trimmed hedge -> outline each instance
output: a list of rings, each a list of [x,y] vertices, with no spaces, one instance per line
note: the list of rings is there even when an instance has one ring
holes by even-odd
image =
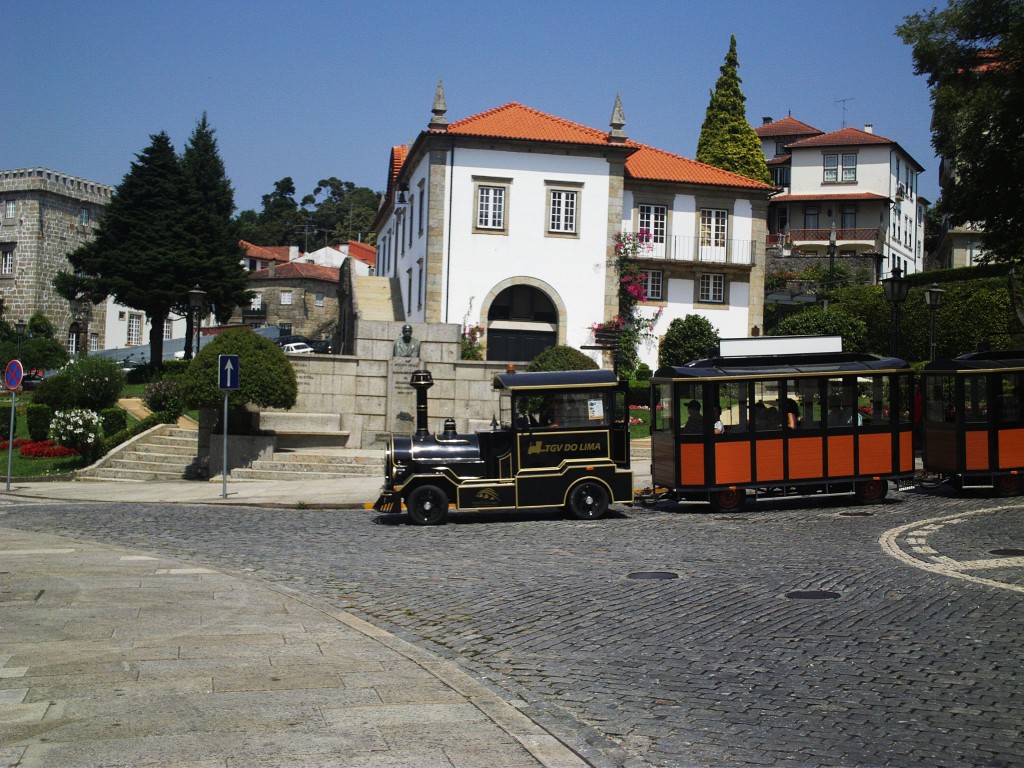
[[[49,405],[33,402],[26,407],[26,413],[29,436],[34,442],[40,442],[49,438],[49,427],[53,417],[54,411]]]

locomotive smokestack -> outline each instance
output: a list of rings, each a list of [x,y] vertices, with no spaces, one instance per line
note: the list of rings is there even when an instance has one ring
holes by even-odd
[[[427,391],[433,384],[431,373],[427,370],[417,370],[412,375],[410,384],[416,391],[416,428],[415,439],[422,440],[429,436],[428,419]]]

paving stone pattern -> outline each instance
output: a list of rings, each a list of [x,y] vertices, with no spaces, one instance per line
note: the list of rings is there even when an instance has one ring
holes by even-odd
[[[932,556],[963,564],[993,558],[991,550],[1024,548],[1024,508],[979,492],[960,497],[934,489],[898,494],[867,511],[844,498],[760,501],[754,510],[734,515],[707,514],[701,506],[622,509],[603,521],[582,522],[542,513],[453,514],[444,528],[407,526],[403,516],[356,512],[150,505],[17,505],[0,507],[0,523],[137,548],[280,582],[356,614],[458,663],[598,766],[861,766],[1007,766],[1024,764],[1021,623],[1024,618],[1023,563],[1010,557],[1005,568],[987,567],[985,584],[959,578],[955,566],[939,573],[924,567]],[[895,536],[890,553],[880,543],[887,531],[943,516],[959,520]],[[790,599],[793,591],[838,593],[834,599]],[[677,579],[633,579],[637,572],[672,573]]]

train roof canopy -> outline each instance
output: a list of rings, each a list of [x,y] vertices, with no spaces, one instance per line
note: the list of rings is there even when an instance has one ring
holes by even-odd
[[[609,370],[581,370],[577,371],[529,372],[509,372],[495,375],[493,382],[493,389],[518,390],[555,388],[560,389],[607,387],[615,387],[619,383],[616,374]]]
[[[1024,368],[1024,350],[998,350],[991,351],[968,353],[951,360],[947,359],[936,360],[925,365],[924,369],[925,373],[967,371],[976,371],[990,369]]]
[[[841,353],[813,353],[781,356],[717,357],[693,361],[683,366],[668,366],[660,368],[654,375],[655,379],[726,378],[779,377],[820,374],[854,375],[896,370],[909,370],[909,363],[899,358],[882,358],[867,354]]]

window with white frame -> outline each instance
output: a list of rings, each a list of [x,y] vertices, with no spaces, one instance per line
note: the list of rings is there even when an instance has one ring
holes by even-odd
[[[649,300],[663,300],[663,271],[659,270],[650,270],[648,271],[641,271],[640,275],[644,278],[647,298]]]
[[[90,212],[88,208],[82,207],[79,212],[79,224],[82,226],[87,226],[90,221]]]
[[[324,307],[325,303],[325,295],[323,291],[319,291],[315,293],[315,298],[314,302],[316,307]]]
[[[262,309],[262,302],[263,298],[261,293],[257,292],[253,294],[250,303],[250,309],[254,311],[258,311]]]
[[[5,200],[4,209],[4,214],[5,218],[15,218],[16,214],[16,200],[12,199]]]
[[[498,232],[504,232],[506,228],[507,196],[508,190],[507,185],[479,183],[476,189],[476,210],[475,225],[477,231]]]
[[[842,155],[842,182],[856,182],[857,178],[857,155],[853,153]]]
[[[823,157],[823,182],[838,182],[838,154],[825,154]]]
[[[171,340],[173,337],[173,321],[169,318],[165,318],[163,326],[163,340]]]
[[[645,230],[651,234],[651,243],[660,244],[665,243],[667,232],[667,206],[661,205],[640,204],[638,208],[638,229]]]
[[[129,313],[127,319],[127,337],[126,342],[128,346],[136,346],[142,343],[142,314]]]
[[[722,248],[726,246],[728,210],[716,209],[701,209],[700,216],[700,246],[712,246]]]
[[[724,303],[724,296],[725,278],[724,274],[716,273],[707,273],[699,275],[699,286],[698,299],[701,302],[712,303]]]
[[[3,250],[0,256],[0,272],[4,275],[14,275],[14,250]]]
[[[574,190],[550,188],[548,192],[549,213],[548,220],[548,232],[559,234],[577,234],[577,218],[578,192]]]
[[[291,305],[293,301],[293,292],[290,290],[282,290],[280,296],[280,302],[282,306]]]

